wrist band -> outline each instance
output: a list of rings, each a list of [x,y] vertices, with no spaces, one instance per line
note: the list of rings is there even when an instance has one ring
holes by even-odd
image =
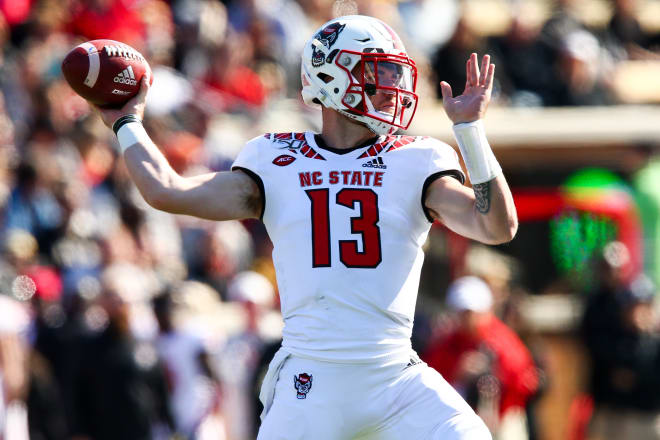
[[[140,119],[134,114],[129,114],[122,116],[116,120],[113,124],[112,129],[116,136],[121,127],[126,124],[132,122],[137,122],[141,123]]]
[[[152,143],[141,122],[137,121],[128,121],[120,125],[116,132],[117,138],[122,155],[129,147],[138,143],[145,144]]]
[[[453,126],[453,131],[464,161],[472,184],[478,184],[490,181],[503,172],[492,151],[485,134],[485,129],[481,120],[477,120],[469,123],[461,123]]]

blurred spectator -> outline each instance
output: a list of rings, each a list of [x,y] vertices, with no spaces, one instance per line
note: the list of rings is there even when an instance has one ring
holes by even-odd
[[[595,105],[605,105],[614,103],[611,93],[604,81],[603,70],[608,70],[608,65],[603,60],[604,53],[596,37],[587,31],[583,30],[577,30],[564,35],[560,40],[556,67],[558,76],[554,89],[555,99],[548,102],[549,105],[568,106]]]
[[[91,0],[87,1],[74,1],[72,17],[68,27],[70,32],[84,37],[89,40],[103,38],[121,41],[133,46],[141,47],[145,37],[145,26],[140,14],[140,2],[133,0]]]
[[[554,7],[551,17],[543,25],[540,36],[543,43],[556,50],[560,48],[560,43],[563,37],[577,31],[586,30],[586,27],[577,13],[576,9],[578,2],[577,0],[557,0],[552,2]]]
[[[169,409],[169,399],[165,372],[154,347],[147,343],[135,339],[132,333],[128,304],[117,290],[104,283],[104,289],[93,312],[100,331],[86,341],[81,358],[81,364],[74,384],[77,425],[73,427],[73,435],[97,440],[110,439],[120,439],[150,440],[156,435],[175,431],[175,423]]]
[[[51,296],[50,298],[40,294],[38,286],[32,301],[35,314],[34,327],[35,336],[30,362],[30,388],[28,396],[28,416],[31,439],[42,439],[69,438],[71,429],[76,423],[76,414],[73,389],[81,359],[82,342],[90,330],[84,323],[84,297],[100,288],[96,279],[88,279],[81,284],[81,289],[67,299]]]
[[[0,202],[4,202],[8,194],[8,188],[6,187],[7,173],[7,162],[10,154],[14,148],[14,129],[13,124],[6,111],[4,97],[0,92],[0,151],[4,151],[0,156],[0,186]]]
[[[517,274],[519,263],[513,258],[501,252],[494,248],[477,244],[471,244],[465,255],[465,273],[479,278],[485,282],[491,291],[493,302],[491,309],[496,316],[515,330],[518,310],[516,303],[519,299],[512,295],[512,281]]]
[[[548,67],[553,65],[553,51],[539,40],[540,28],[521,13],[515,13],[506,35],[493,37],[489,43],[494,55],[501,60],[497,66],[499,79],[502,86],[502,91],[512,106],[529,107],[546,105],[552,102],[553,82],[555,78],[554,71]]]
[[[660,368],[660,323],[654,309],[655,285],[643,275],[628,285],[621,280],[621,259],[606,249],[605,256],[598,259],[601,277],[598,289],[592,293],[586,308],[582,324],[582,332],[591,362],[591,373],[590,390],[594,404],[594,411],[589,430],[589,439],[660,439],[660,380],[657,373]]]
[[[24,304],[4,294],[0,294],[0,438],[8,440],[29,440],[27,421],[27,413],[25,403],[28,384],[27,368],[29,355],[29,349],[26,336],[30,322],[29,312]],[[21,289],[20,285],[25,286],[26,279],[16,278],[13,284],[13,290]]]
[[[604,45],[611,57],[620,65],[615,67],[614,73],[620,77],[613,80],[613,88],[621,102],[630,102],[627,92],[636,88],[630,86],[629,82],[644,84],[644,70],[634,73],[637,66],[652,66],[660,61],[660,34],[645,32],[640,21],[639,9],[641,5],[635,0],[613,0],[614,6],[614,11],[606,30],[604,38]],[[645,99],[651,102],[657,101],[650,96]]]
[[[255,42],[256,52],[258,60],[274,62],[269,67],[280,66],[287,77],[286,84],[289,90],[287,96],[297,98],[299,92],[300,54],[306,41],[306,36],[312,33],[322,22],[316,23],[304,12],[305,3],[317,3],[317,9],[314,13],[322,14],[327,13],[329,6],[322,6],[320,2],[310,2],[291,0],[279,0],[262,4],[262,17],[250,27],[250,36]],[[261,72],[260,74],[267,84],[269,82]],[[272,90],[272,85],[266,87]]]
[[[528,438],[525,407],[538,388],[538,375],[530,353],[516,334],[492,314],[493,299],[489,287],[478,277],[468,276],[456,280],[449,286],[446,303],[455,316],[455,326],[431,344],[425,355],[425,361],[443,375],[477,412],[484,420],[496,438],[511,440]]]
[[[35,341],[29,362],[29,390],[27,398],[28,420],[31,439],[41,439],[64,440],[69,437],[70,418],[72,406],[72,397],[70,392],[71,380],[78,359],[66,340],[62,330],[66,321],[66,316],[61,303],[61,282],[51,267],[31,268],[29,275],[36,287],[35,294],[32,298],[32,307],[35,315],[34,322]]]
[[[638,58],[643,52],[643,48],[648,48],[650,41],[649,36],[645,34],[636,15],[638,3],[636,0],[613,0],[614,8],[613,14],[609,22],[607,29],[610,38],[614,40],[614,44],[618,45],[624,52],[624,58]]]
[[[209,69],[204,80],[209,88],[206,92],[215,95],[217,111],[257,111],[266,103],[266,91],[263,83],[251,65],[254,60],[254,46],[253,41],[240,34],[236,35],[231,34],[219,48],[213,50],[210,56],[210,64]]]
[[[188,277],[207,283],[213,287],[226,299],[228,282],[239,272],[247,269],[252,263],[254,256],[254,245],[252,236],[241,222],[232,221],[212,223],[208,222],[202,222],[191,219],[180,225],[183,243],[182,244],[184,256],[188,270]]]
[[[178,328],[175,322],[175,301],[171,290],[167,290],[152,300],[154,313],[158,322],[159,331],[155,344],[166,370],[171,398],[171,409],[175,420],[177,431],[187,438],[197,438],[196,433],[203,420],[213,409],[213,405],[218,404],[219,385],[210,363],[209,357],[201,339],[190,332]]]
[[[60,205],[54,197],[50,189],[42,185],[41,179],[32,163],[24,162],[15,171],[16,184],[9,196],[3,222],[7,230],[19,229],[27,232],[36,238],[39,249],[47,252],[62,225],[63,213]]]
[[[551,67],[552,81],[545,84],[549,92],[545,94],[544,106],[554,106],[606,105],[613,103],[613,98],[609,95],[608,85],[604,80],[608,77],[609,71],[612,67],[607,57],[608,55],[597,38],[582,21],[577,11],[578,2],[574,0],[558,0],[555,5],[555,9],[552,15],[544,24],[539,35],[539,40],[551,57],[545,59]]]
[[[255,403],[250,392],[254,384],[250,383],[258,366],[263,348],[268,342],[261,327],[263,314],[274,305],[274,290],[272,284],[261,274],[251,271],[245,271],[236,275],[227,288],[229,300],[240,303],[245,311],[246,323],[244,330],[228,339],[221,353],[220,363],[221,367],[220,371],[225,385],[223,407],[229,423],[229,438],[236,440],[247,440],[256,437],[257,427],[243,421],[253,421],[253,414],[257,411],[252,407]]]
[[[437,98],[441,97],[440,81],[445,81],[451,84],[461,85],[465,83],[466,76],[464,60],[468,58],[472,52],[482,53],[486,53],[486,40],[475,32],[464,17],[460,17],[453,34],[447,43],[443,46],[439,47],[431,57],[431,65],[435,79]],[[492,62],[499,64],[495,58]]]
[[[611,341],[620,336],[623,329],[620,314],[621,302],[627,288],[625,283],[623,270],[630,258],[627,248],[621,242],[611,242],[604,247],[603,253],[594,260],[595,272],[598,276],[594,291],[590,295],[585,310],[582,326],[584,341],[594,361],[610,356]],[[594,391],[600,388],[598,384],[608,380],[600,375],[603,370],[594,369],[592,379],[592,387]]]
[[[12,1],[4,1],[0,2],[0,15],[4,16],[7,21],[10,25],[16,25],[22,23],[28,19],[32,7],[36,0],[14,0]]]

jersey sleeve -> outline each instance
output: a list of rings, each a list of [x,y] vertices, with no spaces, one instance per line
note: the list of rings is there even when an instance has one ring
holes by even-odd
[[[260,214],[260,219],[263,219],[266,203],[265,193],[260,162],[261,155],[260,152],[260,147],[265,139],[261,136],[248,141],[230,167],[232,171],[239,171],[243,172],[253,179],[259,189],[262,202],[262,210]]]
[[[248,170],[258,175],[260,174],[260,156],[259,151],[262,140],[261,136],[248,141],[246,144],[241,150],[232,165],[231,169],[234,170],[239,169],[244,170]]]
[[[426,195],[428,189],[433,182],[440,177],[449,176],[455,178],[463,184],[465,183],[465,176],[460,164],[457,152],[450,145],[434,139],[430,139],[430,147],[431,151],[430,158],[428,165],[427,175],[423,184],[421,201],[424,212],[428,221],[433,222],[433,218],[425,205]]]
[[[457,152],[449,145],[434,139],[431,144],[431,159],[429,162],[428,178],[438,173],[445,175],[451,175],[462,183],[465,183],[465,176],[462,170]]]

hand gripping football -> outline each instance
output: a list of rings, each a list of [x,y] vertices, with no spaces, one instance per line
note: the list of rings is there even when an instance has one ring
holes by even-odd
[[[114,40],[100,39],[80,44],[71,50],[64,59],[61,66],[64,77],[75,92],[90,102],[103,107],[119,107],[139,92],[141,78],[150,68],[147,62],[139,52],[125,44]]]

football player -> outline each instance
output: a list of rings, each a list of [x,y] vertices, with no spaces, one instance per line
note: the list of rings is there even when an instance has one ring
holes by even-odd
[[[145,80],[139,94],[120,111],[99,110],[106,124],[114,129],[131,177],[148,203],[159,210],[217,220],[256,218],[263,220],[274,246],[273,255],[285,324],[282,347],[272,361],[260,392],[264,408],[259,440],[288,439],[490,439],[486,426],[437,372],[420,362],[411,348],[410,338],[423,254],[422,247],[434,219],[461,235],[489,244],[509,242],[517,231],[517,217],[510,190],[485,135],[482,121],[490,100],[495,67],[485,55],[480,67],[475,53],[466,63],[467,80],[464,93],[454,98],[449,84],[442,82],[443,103],[454,130],[473,188],[466,187],[456,151],[434,138],[394,134],[410,125],[417,108],[417,68],[394,31],[382,21],[367,16],[345,16],[324,24],[306,44],[302,57],[302,95],[305,103],[322,107],[322,133],[269,133],[248,142],[229,171],[184,178],[173,171],[141,125],[149,83]]]

